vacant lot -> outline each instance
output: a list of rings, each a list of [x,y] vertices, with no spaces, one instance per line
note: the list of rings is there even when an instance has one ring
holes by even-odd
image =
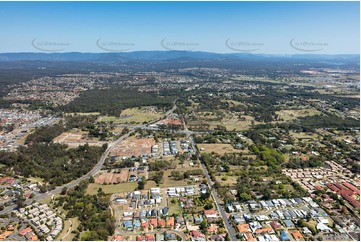
[[[75,236],[75,234],[73,233],[71,233],[71,231],[76,230],[80,223],[77,217],[74,218],[64,219],[64,227],[61,233],[57,236],[57,240],[68,241],[72,241],[72,240]]]
[[[201,153],[209,153],[214,152],[222,155],[226,153],[231,153],[235,152],[239,153],[242,151],[238,149],[236,149],[230,144],[197,144],[197,146]]]
[[[102,146],[105,142],[100,141],[97,139],[92,139],[87,137],[87,134],[88,133],[79,131],[80,132],[67,132],[63,133],[55,138],[54,138],[53,142],[55,143],[59,143],[68,145],[71,148],[77,147],[81,145],[85,145],[87,142],[89,145],[90,146]]]
[[[100,184],[111,184],[127,182],[128,180],[129,169],[128,168],[119,170],[121,172],[119,173],[112,172],[108,173],[108,172],[100,174],[100,175],[95,178],[95,183]]]
[[[197,112],[195,116],[197,118],[193,118],[188,121],[188,124],[191,129],[195,129],[202,124],[206,124],[209,125],[209,129],[212,130],[216,128],[220,125],[225,127],[229,131],[243,131],[249,129],[253,124],[256,125],[261,123],[256,121],[252,116],[235,113],[224,110],[220,110],[221,116],[217,117],[217,114],[214,112]]]
[[[290,136],[293,138],[301,140],[315,140],[319,139],[319,135],[313,133],[297,132],[289,132]]]
[[[161,118],[164,114],[164,113],[159,111],[154,107],[141,107],[137,108],[132,108],[126,109],[122,111],[119,117],[111,116],[101,116],[98,121],[108,122],[112,122],[118,124],[124,124],[128,123],[135,124],[141,124],[145,122],[149,122],[157,120]]]
[[[88,186],[86,193],[92,195],[97,194],[99,188],[102,188],[103,192],[107,194],[110,194],[122,192],[129,192],[134,191],[137,186],[138,186],[137,182],[134,182],[130,183],[122,183],[114,185],[104,185],[92,183]]]
[[[224,175],[226,176],[216,176],[216,180],[222,184],[222,186],[233,186],[237,184],[237,182],[238,176],[230,176]]]
[[[151,146],[156,144],[155,140],[152,138],[146,138],[138,139],[134,137],[130,137],[130,138],[123,141],[120,144],[113,148],[112,153],[111,151],[111,156],[130,157],[134,155],[135,156],[139,156],[143,154],[150,154],[151,152]]]
[[[169,212],[167,213],[172,214],[179,214],[179,216],[182,212],[182,209],[177,199],[172,200],[174,199],[172,198],[168,198],[168,202]]]
[[[300,110],[285,110],[277,111],[276,114],[278,114],[280,118],[281,119],[285,121],[293,120],[294,119],[308,116],[312,116],[321,114],[322,113],[317,110],[313,109],[304,109]]]

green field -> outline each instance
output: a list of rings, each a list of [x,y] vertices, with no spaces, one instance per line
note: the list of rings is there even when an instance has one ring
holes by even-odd
[[[138,186],[137,182],[134,182],[130,183],[123,183],[112,185],[105,185],[92,183],[90,184],[89,185],[86,192],[87,194],[92,195],[97,194],[99,188],[102,188],[103,192],[107,194],[110,194],[122,192],[129,192],[134,191],[137,186]]]
[[[156,111],[153,109],[149,107],[142,107],[138,108],[132,108],[126,109],[121,113],[119,117],[111,116],[103,116],[99,117],[99,121],[106,122],[112,122],[116,124],[120,124],[131,123],[141,124],[145,122],[149,122],[154,121],[159,119],[164,115],[163,112]]]
[[[182,209],[177,199],[173,200],[176,202],[174,203],[172,203],[172,198],[168,198],[168,202],[169,212],[168,212],[170,215],[175,214],[179,214],[179,216],[182,212]]]

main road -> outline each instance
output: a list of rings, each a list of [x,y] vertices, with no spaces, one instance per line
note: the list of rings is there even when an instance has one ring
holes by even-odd
[[[115,141],[110,144],[106,150],[102,155],[98,162],[93,168],[93,169],[83,176],[67,184],[60,186],[49,192],[42,194],[40,194],[34,197],[33,200],[38,201],[42,200],[50,196],[61,193],[64,187],[70,188],[74,187],[78,185],[83,181],[88,179],[98,173],[101,169],[106,159],[113,148],[121,142],[128,137],[133,130],[131,130],[126,134],[125,134]]]
[[[71,188],[72,188],[78,185],[83,181],[88,179],[98,173],[101,169],[106,159],[113,148],[129,136],[133,130],[132,128],[127,134],[125,134],[115,141],[110,144],[106,150],[102,155],[98,162],[93,168],[93,169],[83,176],[71,182],[55,188],[54,190],[45,193],[39,194],[35,196],[29,200],[26,201],[26,204],[31,204],[33,200],[34,201],[40,201],[56,194],[60,194],[64,187]],[[6,207],[4,210],[0,211],[0,214],[3,214],[8,213],[12,211],[18,206],[15,205],[11,205],[13,206]]]
[[[208,170],[204,163],[201,156],[199,154],[199,159],[201,163],[202,168],[206,176],[208,183],[208,188],[211,192],[211,195],[213,198],[217,207],[217,208],[221,215],[224,223],[224,225],[227,231],[231,241],[237,241],[236,232],[233,227],[230,223],[226,213],[223,206],[222,208],[220,205],[221,203],[216,191],[217,190],[212,188],[214,183],[211,178],[209,174]],[[194,150],[195,150],[196,152],[197,148],[193,139],[192,136],[189,136],[192,145]],[[185,125],[185,130],[188,130],[186,126]]]
[[[98,173],[101,169],[103,165],[111,150],[117,145],[125,139],[129,137],[129,136],[133,131],[134,129],[139,128],[144,128],[153,129],[151,128],[150,128],[145,125],[142,126],[139,126],[127,127],[131,129],[130,130],[127,134],[125,134],[115,141],[110,144],[107,149],[102,155],[98,162],[93,168],[93,169],[83,176],[67,184],[57,187],[53,190],[45,193],[39,194],[30,199],[26,201],[26,204],[31,204],[33,200],[34,201],[40,201],[47,198],[57,194],[60,194],[64,187],[71,188],[72,188],[78,185],[83,181],[88,179]],[[0,214],[4,214],[8,213],[12,211],[18,206],[14,205],[4,208],[4,210],[0,211]],[[167,117],[173,113],[177,107],[175,103],[176,99],[172,108],[172,109],[168,110],[165,115]]]

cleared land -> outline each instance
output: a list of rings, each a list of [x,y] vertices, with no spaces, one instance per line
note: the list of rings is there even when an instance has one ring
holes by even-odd
[[[128,123],[137,124],[141,124],[145,122],[149,122],[157,120],[161,118],[164,114],[163,112],[159,112],[155,107],[142,107],[138,108],[129,108],[122,111],[119,117],[111,116],[101,116],[98,121],[109,122],[113,122],[116,124],[124,124]]]
[[[236,149],[230,144],[197,144],[197,146],[201,153],[209,153],[214,152],[222,155],[226,153],[232,153],[236,152],[238,153],[242,152],[241,150],[237,149]]]
[[[308,116],[312,116],[321,114],[321,112],[317,110],[313,109],[303,109],[299,110],[285,110],[277,111],[276,114],[278,114],[281,120],[282,119],[285,121],[287,121],[299,118]]]
[[[125,140],[115,147],[113,149],[110,155],[113,156],[128,157],[135,156],[139,156],[145,154],[150,154],[151,152],[151,146],[156,144],[155,140],[152,138],[144,138],[138,139],[134,137]]]
[[[111,184],[127,182],[128,181],[129,169],[127,168],[125,169],[121,169],[119,172],[121,173],[109,172],[103,173],[96,177],[95,179],[95,183],[100,184]]]
[[[217,114],[213,112],[196,112],[194,116],[195,118],[189,119],[188,124],[189,128],[195,130],[200,129],[197,127],[204,125],[210,127],[207,129],[215,129],[218,125],[223,126],[229,131],[243,131],[248,129],[253,125],[261,124],[261,122],[254,121],[254,117],[247,115],[240,114],[224,110],[220,110],[220,113]]]
[[[65,132],[55,138],[54,138],[53,142],[55,143],[59,143],[68,145],[71,148],[76,147],[87,144],[90,146],[102,146],[105,142],[100,141],[97,139],[91,139],[86,137],[86,132],[74,132],[76,133],[69,132]]]
[[[138,186],[137,182],[133,182],[129,183],[122,183],[114,185],[104,185],[92,183],[88,186],[86,193],[92,195],[97,194],[99,188],[102,188],[103,192],[107,194],[110,194],[122,192],[129,192],[134,191],[137,186]]]

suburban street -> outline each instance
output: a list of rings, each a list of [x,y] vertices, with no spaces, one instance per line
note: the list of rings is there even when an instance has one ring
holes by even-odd
[[[37,195],[33,198],[27,201],[26,204],[30,204],[34,201],[40,201],[47,198],[60,193],[64,187],[72,188],[78,185],[83,181],[88,179],[92,176],[96,175],[101,169],[106,159],[113,148],[129,136],[133,130],[137,128],[153,130],[159,130],[159,128],[153,127],[149,127],[147,123],[146,125],[143,125],[127,127],[131,129],[129,132],[110,144],[97,163],[92,170],[85,175],[67,184],[60,186],[49,192]],[[231,240],[237,240],[235,231],[231,224],[230,224],[225,211],[223,207],[220,206],[220,201],[218,197],[215,189],[212,189],[213,185],[213,181],[211,179],[207,169],[200,155],[199,157],[201,164],[202,168],[207,178],[208,183],[208,187],[214,200],[216,204],[217,208],[221,215],[226,229],[229,235]],[[188,129],[184,122],[184,130],[175,131],[178,132],[185,133],[191,142],[192,147],[196,151],[197,148],[191,135],[194,133]],[[0,214],[4,214],[10,212],[16,208],[16,205],[14,205],[4,209]],[[172,109],[166,112],[167,118],[176,108],[175,104]],[[177,231],[171,231],[177,233],[185,241],[185,235]]]
[[[235,241],[237,241],[236,232],[230,223],[225,211],[223,207],[219,206],[221,204],[216,191],[213,187],[214,182],[212,181],[208,171],[203,161],[201,156],[199,154],[199,159],[203,170],[206,176],[208,183],[208,188],[211,192],[211,194],[214,200],[218,210],[220,213],[222,217],[223,222],[228,234],[229,234],[230,240]],[[193,147],[196,152],[197,148],[191,135],[189,138]],[[185,129],[186,130],[188,130],[185,125],[184,123]]]

